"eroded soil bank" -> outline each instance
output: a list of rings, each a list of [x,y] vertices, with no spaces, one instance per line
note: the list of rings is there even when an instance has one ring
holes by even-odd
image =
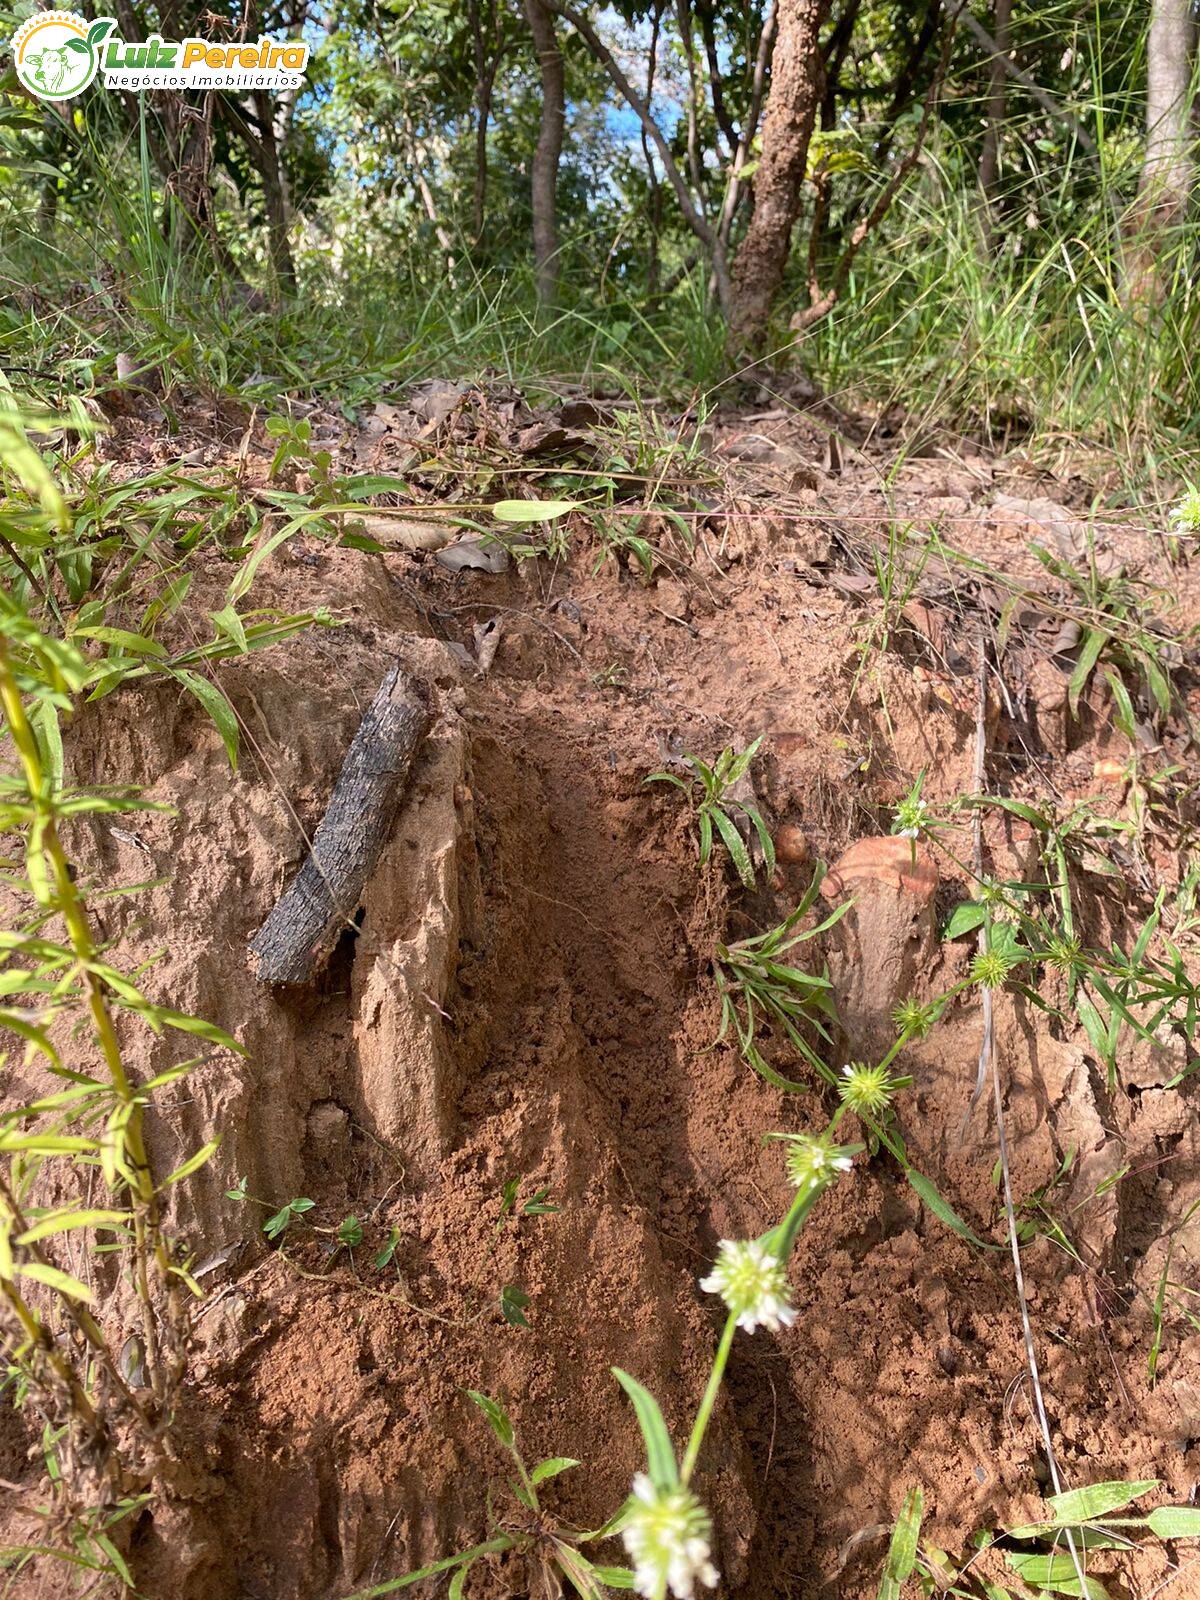
[[[918,589],[884,593],[871,556],[909,522],[1028,580],[1048,582],[1027,544],[1080,538],[1070,490],[970,451],[911,462],[885,494],[882,446],[830,463],[825,429],[789,418],[728,418],[706,444],[717,480],[688,550],[668,520],[647,514],[637,526],[663,553],[648,564],[581,527],[570,547],[489,570],[449,571],[427,555],[339,548],[319,533],[297,533],[262,566],[252,601],[290,611],[326,605],[341,624],[220,669],[245,731],[236,775],[211,724],[173,688],[120,690],[72,728],[66,758],[76,783],[133,782],[172,808],[73,841],[89,880],[163,883],[98,911],[126,964],[160,955],[147,988],[235,1034],[247,1057],[213,1056],[161,1110],[152,1134],[163,1165],[220,1132],[221,1151],[180,1193],[177,1220],[204,1270],[195,1375],[178,1434],[195,1480],[187,1500],[141,1519],[130,1556],[154,1600],[334,1600],[485,1537],[490,1483],[505,1516],[504,1463],[464,1389],[503,1397],[529,1457],[572,1455],[587,1465],[559,1479],[550,1503],[568,1522],[595,1527],[617,1507],[641,1458],[636,1426],[608,1368],[628,1368],[657,1395],[678,1437],[694,1412],[718,1329],[716,1304],[696,1287],[722,1238],[758,1235],[790,1198],[775,1131],[823,1126],[829,1092],[788,1095],[765,1083],[718,1032],[713,946],[778,924],[800,899],[814,865],[887,828],[919,771],[931,805],[972,793],[977,723],[975,643],[998,624],[988,577],[968,566],[929,562]],[[912,1157],[991,1249],[972,1247],[930,1212],[887,1155],[864,1156],[816,1211],[791,1264],[797,1326],[739,1339],[697,1486],[716,1517],[722,1592],[745,1599],[874,1594],[888,1530],[909,1487],[924,1487],[930,1537],[960,1554],[976,1532],[1028,1519],[1046,1483],[995,1174],[995,1114],[985,1093],[963,1131],[980,1049],[980,1005],[966,998],[904,1060],[914,1082],[897,1107]],[[1007,994],[997,1004],[997,1037],[1015,1190],[1023,1203],[1056,1180],[1051,1209],[1072,1249],[1033,1229],[1023,1259],[1058,1459],[1068,1482],[1158,1477],[1171,1504],[1190,1504],[1200,1480],[1200,1351],[1179,1318],[1168,1320],[1155,1388],[1147,1380],[1152,1301],[1171,1238],[1175,1279],[1194,1279],[1200,1232],[1182,1223],[1200,1188],[1194,1084],[1183,1039],[1126,1040],[1112,1087],[1077,1022]],[[433,687],[438,717],[357,918],[317,986],[271,991],[249,975],[246,946],[302,858],[364,708],[396,659]],[[841,1015],[831,1066],[873,1049],[899,999],[938,995],[965,973],[974,941],[940,936],[969,881],[942,852],[935,885],[873,877],[844,884],[856,908],[804,955],[831,967]],[[1096,764],[1127,757],[1100,676],[1068,717],[1071,643],[1039,649],[1036,617],[985,705],[989,787],[1060,809],[1091,797],[1100,816],[1127,817],[1128,793]],[[687,750],[707,757],[763,736],[755,800],[792,843],[772,882],[743,892],[721,859],[701,870],[691,821],[676,792],[642,781]],[[1124,939],[1186,868],[1190,797],[1135,842],[1117,838],[1109,874],[1077,873],[1076,910],[1089,943]],[[1171,585],[1189,624],[1199,590],[1186,566],[1169,572],[1155,532],[1134,525],[1091,530],[1111,558]],[[987,872],[1022,881],[1038,870],[1031,826],[994,811],[983,829]],[[1114,1596],[1149,1596],[1187,1551],[1156,1547],[1110,1579]],[[511,1561],[476,1567],[472,1595],[541,1595],[538,1574]],[[402,450],[385,421],[343,442],[347,458],[385,471]],[[301,1195],[316,1205],[277,1251],[262,1240],[264,1211]],[[1146,760],[1197,777],[1181,709]],[[214,556],[198,567],[191,599],[219,607],[230,566]],[[496,1301],[504,1284],[527,1294],[526,1328],[506,1324]],[[363,1223],[361,1246],[330,1250],[348,1213]],[[247,469],[266,480],[268,441],[253,435]],[[497,1228],[504,1185],[517,1178],[518,1212]],[[3,1471],[19,1476],[25,1443],[10,1432]],[[487,621],[501,630],[490,666],[478,666]],[[1184,663],[1178,687],[1194,715],[1198,697]],[[520,1213],[544,1189],[554,1211]],[[1167,1593],[1200,1593],[1185,1570]]]

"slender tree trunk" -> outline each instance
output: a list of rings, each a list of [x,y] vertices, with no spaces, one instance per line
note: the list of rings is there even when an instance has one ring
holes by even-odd
[[[1165,275],[1164,258],[1172,234],[1186,218],[1195,170],[1191,96],[1192,64],[1196,33],[1189,0],[1152,0],[1147,50],[1146,144],[1138,196],[1124,220],[1124,297],[1131,306],[1151,307],[1162,298]]]
[[[288,222],[286,198],[274,121],[274,109],[271,96],[264,91],[254,91],[252,101],[258,128],[264,198],[267,220],[268,241],[273,270],[280,289],[284,294],[294,295],[297,288],[296,272],[288,236]]]
[[[732,158],[738,142],[737,131],[725,100],[720,55],[716,32],[716,25],[713,7],[692,0],[701,28],[707,62],[708,78],[714,117]]]
[[[491,60],[478,84],[477,117],[475,137],[475,163],[473,209],[473,236],[476,247],[480,243],[485,229],[487,188],[489,175],[487,146],[495,79],[499,63],[497,56]]]
[[[837,92],[841,70],[850,45],[862,0],[846,0],[838,19],[825,47],[823,76],[824,80],[821,115],[821,125],[824,130],[830,130],[835,126]]]
[[[994,242],[996,213],[996,187],[999,174],[999,152],[1007,101],[1007,75],[1005,61],[1012,49],[1012,0],[994,0],[994,25],[996,53],[990,64],[986,115],[987,119],[978,175],[982,207],[982,227],[985,253],[990,254]]]
[[[543,6],[570,23],[608,75],[623,99],[639,117],[643,130],[656,152],[688,226],[705,248],[712,267],[713,277],[722,311],[727,314],[732,306],[732,291],[727,268],[725,242],[718,230],[709,223],[699,197],[693,194],[672,152],[670,143],[655,120],[647,101],[634,86],[598,33],[587,14],[564,0],[542,0]]]
[[[1194,137],[1191,125],[1191,90],[1193,55],[1196,33],[1189,0],[1153,0],[1147,49],[1147,90],[1146,145],[1137,208],[1137,223],[1146,253],[1153,254],[1156,242],[1185,218],[1194,177]]]
[[[663,217],[662,190],[648,136],[643,125],[641,129],[641,141],[647,174],[648,194],[648,217],[650,228],[648,247],[646,286],[647,297],[652,298],[658,293],[661,273],[660,240]],[[653,11],[648,56],[645,100],[650,105],[653,101],[662,7],[658,4]]]
[[[540,129],[532,166],[531,198],[536,290],[541,304],[551,304],[556,296],[558,277],[557,180],[565,120],[565,80],[563,59],[559,49],[552,15],[539,0],[524,0],[524,9],[538,57],[542,91],[542,103]]]
[[[772,304],[781,284],[790,249],[792,232],[800,211],[809,144],[822,92],[822,61],[819,33],[825,14],[825,0],[794,0],[780,5],[770,87],[762,131],[762,155],[754,180],[754,211],[734,267],[730,338],[735,354],[755,352],[764,345]]]
[[[488,52],[487,37],[494,38],[496,31],[495,4],[489,5],[486,22],[482,16],[477,0],[469,0],[468,8],[472,31],[476,82],[475,89],[476,116],[473,207],[473,242],[477,248],[483,238],[486,216],[486,199],[489,173],[487,143],[495,81],[503,49]]]

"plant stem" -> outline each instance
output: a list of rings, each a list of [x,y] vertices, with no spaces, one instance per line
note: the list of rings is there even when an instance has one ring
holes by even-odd
[[[157,1401],[165,1399],[165,1376],[160,1358],[159,1333],[149,1281],[149,1260],[153,1258],[170,1303],[174,1296],[168,1255],[161,1233],[155,1187],[144,1142],[142,1099],[128,1077],[103,986],[94,971],[96,952],[84,906],[57,830],[54,800],[43,769],[40,753],[19,691],[5,641],[0,638],[0,700],[19,759],[37,820],[34,831],[53,874],[54,890],[51,905],[63,915],[68,938],[85,983],[94,1032],[106,1065],[114,1095],[128,1111],[123,1134],[133,1176],[134,1274],[142,1315],[148,1371]]]
[[[700,1405],[686,1449],[681,1469],[681,1481],[686,1485],[690,1480],[724,1375],[737,1325],[736,1316],[731,1312],[728,1316],[716,1354],[705,1392]]]

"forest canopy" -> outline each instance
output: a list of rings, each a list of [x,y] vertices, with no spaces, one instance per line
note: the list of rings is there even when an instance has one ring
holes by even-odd
[[[596,6],[565,0],[430,0],[210,8],[203,13],[120,1],[115,22],[129,40],[201,30],[210,41],[302,40],[311,47],[307,74],[283,92],[96,92],[62,103],[38,102],[8,68],[0,124],[0,183],[10,339],[32,311],[57,348],[73,347],[72,319],[46,309],[74,282],[135,327],[139,349],[244,381],[284,366],[323,382],[445,345],[451,365],[529,363],[544,369],[610,363],[654,375],[654,386],[706,387],[750,365],[999,431],[1055,426],[1114,443],[1130,429],[1188,429],[1195,409],[1195,243],[1187,218],[1193,180],[1194,24],[1185,0],[1157,0],[1152,12],[1120,0],[1025,7],[853,0],[677,1]],[[34,10],[26,3],[5,17],[10,35]]]

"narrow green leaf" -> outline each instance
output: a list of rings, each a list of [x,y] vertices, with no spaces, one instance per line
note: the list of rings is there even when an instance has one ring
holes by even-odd
[[[678,1466],[668,1430],[656,1400],[642,1385],[621,1369],[614,1367],[611,1371],[632,1402],[647,1450],[649,1477],[658,1490],[665,1490],[675,1487],[678,1482]]]
[[[466,1392],[470,1399],[482,1410],[499,1442],[507,1449],[512,1449],[515,1441],[515,1431],[506,1411],[494,1400],[478,1391],[469,1388]]]
[[[1081,652],[1068,685],[1068,703],[1072,717],[1076,716],[1080,697],[1104,648],[1109,641],[1109,635],[1101,629],[1090,629],[1085,635]]]
[[[900,1600],[902,1588],[915,1567],[921,1522],[923,1515],[923,1492],[918,1485],[912,1489],[907,1496],[894,1529],[885,1562],[877,1600]]]
[[[474,1562],[468,1561],[459,1566],[452,1576],[447,1592],[447,1600],[463,1600],[465,1591],[464,1586],[468,1575]]]
[[[635,1576],[628,1568],[601,1566],[595,1566],[594,1571],[596,1576],[600,1583],[609,1588],[621,1590],[632,1590],[635,1585]]]
[[[703,809],[699,815],[699,861],[702,866],[706,865],[711,855],[713,839],[712,819],[709,809]]]
[[[910,1184],[930,1210],[954,1232],[963,1239],[980,1248],[987,1249],[992,1247],[977,1235],[941,1195],[931,1180],[910,1166],[906,1166],[906,1176]]]
[[[196,1171],[207,1162],[220,1146],[222,1137],[218,1136],[204,1145],[167,1176],[160,1187],[165,1189]]]
[[[479,1545],[434,1562],[401,1577],[386,1581],[355,1593],[347,1600],[377,1600],[429,1578],[470,1563],[484,1555],[501,1553],[511,1548],[514,1542],[513,1535],[501,1534]]]
[[[130,1221],[129,1213],[115,1210],[92,1209],[76,1211],[64,1210],[55,1212],[38,1219],[15,1240],[20,1245],[28,1245],[47,1237],[81,1227],[96,1229],[123,1226]]]
[[[17,1264],[17,1275],[41,1283],[70,1299],[88,1303],[94,1299],[91,1290],[73,1276],[46,1263],[31,1262]]]
[[[492,506],[492,516],[499,521],[511,523],[531,523],[555,520],[579,508],[578,502],[562,500],[514,500],[501,500]]]
[[[239,729],[236,714],[225,694],[210,680],[186,668],[171,668],[170,673],[187,688],[200,703],[215,725],[225,747],[232,769],[236,771],[238,762]]]

